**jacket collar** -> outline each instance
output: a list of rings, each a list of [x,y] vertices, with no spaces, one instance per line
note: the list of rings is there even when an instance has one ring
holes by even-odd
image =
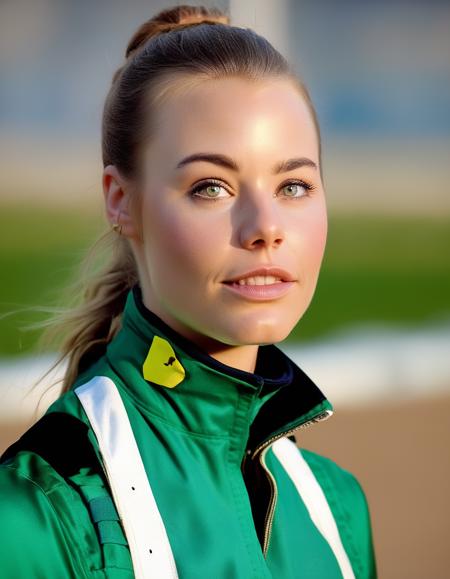
[[[232,437],[240,454],[247,448],[247,453],[254,455],[274,439],[292,432],[298,428],[328,418],[333,412],[332,405],[322,392],[306,374],[280,349],[273,344],[259,346],[255,374],[223,364],[169,326],[143,304],[140,286],[136,284],[128,293],[122,319],[122,328],[108,345],[106,353],[107,359],[120,379],[122,387],[148,419],[156,418],[177,429],[186,431],[194,435],[213,437]],[[155,383],[147,375],[144,379],[143,365],[146,358],[152,375],[152,364],[159,364],[165,373],[168,366],[178,366],[184,374],[179,383],[172,387]],[[176,357],[175,365],[170,356],[165,363],[149,356],[149,351],[155,344],[170,348]],[[155,377],[159,369],[154,365]]]

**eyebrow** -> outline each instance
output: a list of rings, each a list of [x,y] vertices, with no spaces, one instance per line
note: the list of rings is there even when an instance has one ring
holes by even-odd
[[[237,172],[239,171],[239,165],[231,158],[223,154],[203,153],[195,153],[184,158],[177,164],[176,169],[178,169],[188,164],[195,162],[207,162],[230,169]],[[305,157],[299,157],[297,158],[292,158],[276,164],[272,170],[272,174],[276,175],[285,172],[291,171],[298,168],[305,167],[311,167],[317,170],[317,164],[310,159]]]

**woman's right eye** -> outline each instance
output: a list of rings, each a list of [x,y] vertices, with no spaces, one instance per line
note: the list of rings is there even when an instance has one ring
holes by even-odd
[[[209,200],[214,200],[212,201],[223,199],[229,196],[229,195],[225,187],[220,182],[212,181],[205,181],[195,186],[191,191],[191,195],[192,195],[198,198]],[[226,191],[226,195],[220,195],[220,190]],[[204,192],[204,194],[199,194],[200,192]]]

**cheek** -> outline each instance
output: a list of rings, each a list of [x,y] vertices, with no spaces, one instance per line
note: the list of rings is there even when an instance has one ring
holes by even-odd
[[[327,236],[327,222],[326,218],[320,218],[315,222],[315,226],[311,228],[311,231],[309,232],[310,238],[310,242],[311,252],[314,260],[320,262],[323,256],[325,248]]]
[[[300,226],[302,251],[300,257],[307,273],[316,276],[320,268],[326,245],[328,225],[326,210],[324,205],[320,204],[313,208],[305,217]]]
[[[159,279],[163,279],[168,283],[180,283],[180,279],[189,279],[192,286],[197,281],[205,281],[217,267],[220,253],[220,248],[224,249],[224,241],[226,234],[223,230],[223,225],[208,219],[206,215],[197,215],[190,211],[184,211],[179,207],[170,206],[161,208],[153,207],[153,211],[147,214],[144,233],[144,244],[150,276],[156,280],[155,274]]]

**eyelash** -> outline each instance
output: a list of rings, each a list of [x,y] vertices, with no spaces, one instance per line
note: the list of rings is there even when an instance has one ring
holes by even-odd
[[[226,188],[226,186],[221,181],[213,179],[208,180],[198,184],[190,191],[190,195],[199,199],[216,202],[225,199],[223,198],[215,198],[213,197],[209,198],[201,196],[195,196],[195,193],[202,190],[211,185],[217,185]],[[291,197],[291,199],[297,200],[301,199],[306,196],[309,196],[311,192],[315,190],[315,188],[313,185],[302,180],[290,180],[281,185],[281,189],[290,185],[299,185],[303,187],[306,191],[305,195],[302,195],[298,197]]]

